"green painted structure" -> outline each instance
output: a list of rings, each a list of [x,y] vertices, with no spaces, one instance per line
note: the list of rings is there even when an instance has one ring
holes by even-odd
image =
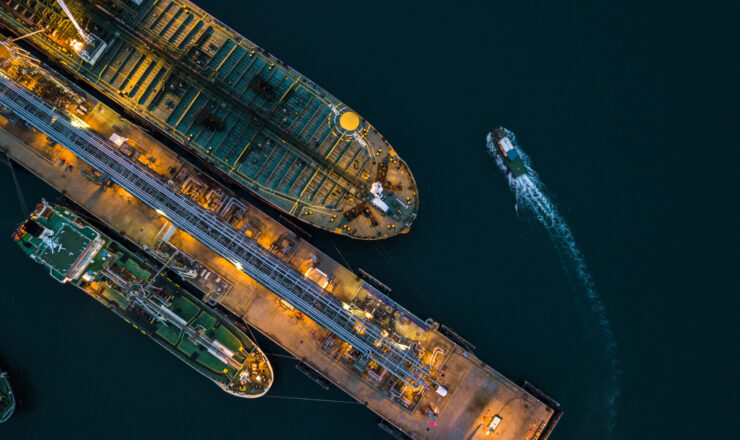
[[[103,304],[193,368],[219,385],[223,390],[240,397],[259,397],[267,392],[273,381],[272,369],[265,355],[244,333],[184,289],[158,272],[149,261],[140,258],[92,227],[66,208],[52,205],[43,201],[16,232],[13,238],[27,256],[48,268],[52,277],[61,282],[73,284]]]

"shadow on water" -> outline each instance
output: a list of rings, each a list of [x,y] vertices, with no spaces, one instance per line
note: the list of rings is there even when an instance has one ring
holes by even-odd
[[[583,255],[577,246],[572,231],[547,192],[546,187],[532,167],[530,159],[517,144],[515,135],[507,130],[509,136],[514,144],[526,167],[526,174],[515,178],[511,176],[489,133],[487,137],[487,148],[494,158],[499,169],[506,175],[510,187],[515,196],[517,214],[524,216],[531,215],[544,227],[555,248],[572,289],[575,293],[582,294],[577,297],[577,306],[585,311],[583,318],[586,329],[593,339],[602,344],[608,371],[608,382],[603,404],[605,434],[610,438],[614,436],[617,416],[617,403],[620,393],[620,380],[621,372],[617,357],[617,344],[611,325],[606,316],[605,307],[597,292],[596,286],[588,269]]]

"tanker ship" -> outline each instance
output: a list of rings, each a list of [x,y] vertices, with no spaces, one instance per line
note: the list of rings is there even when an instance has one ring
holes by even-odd
[[[70,283],[87,293],[194,369],[214,382],[223,390],[238,397],[255,398],[264,395],[271,386],[273,378],[272,367],[263,352],[244,333],[181,287],[163,276],[145,260],[138,257],[119,244],[92,227],[65,207],[51,205],[43,200],[14,234],[14,239],[27,256],[46,267],[53,278],[62,283]]]
[[[0,2],[0,23],[11,32],[23,37],[48,57],[98,90],[148,125],[185,147],[210,167],[274,207],[302,221],[328,231],[359,239],[381,239],[408,231],[418,212],[417,186],[407,165],[379,132],[355,111],[301,74],[188,1],[178,0],[69,0],[10,0]]]
[[[0,367],[0,423],[7,421],[12,415],[16,406],[15,398],[9,381],[7,376],[7,372],[4,372]]]

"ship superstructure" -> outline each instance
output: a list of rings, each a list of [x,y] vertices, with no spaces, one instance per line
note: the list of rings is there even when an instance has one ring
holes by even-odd
[[[71,0],[66,4],[88,33],[105,42],[105,46],[93,63],[81,58],[75,46],[79,33],[55,0],[12,0],[0,3],[0,22],[19,35],[45,29],[26,39],[112,99],[195,153],[212,167],[277,208],[321,229],[362,239],[379,239],[407,231],[417,215],[418,197],[415,181],[405,162],[373,126],[353,110],[307,78],[188,1]]]
[[[223,390],[240,397],[252,398],[264,395],[271,386],[273,377],[271,366],[261,350],[240,331],[182,288],[162,276],[141,259],[85,222],[65,207],[51,205],[44,200],[14,234],[14,240],[30,258],[48,268],[52,277],[60,282],[73,284],[112,310],[193,368],[219,385]]]

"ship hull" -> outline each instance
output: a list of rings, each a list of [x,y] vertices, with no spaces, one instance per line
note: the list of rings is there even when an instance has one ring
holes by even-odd
[[[27,40],[45,54],[165,135],[178,142],[218,172],[274,207],[304,222],[328,231],[360,239],[380,239],[406,232],[416,218],[418,203],[416,184],[408,166],[375,128],[345,104],[287,65],[189,2],[144,2],[139,5],[125,1],[90,2],[78,0],[68,2],[74,13],[106,42],[106,48],[94,65],[84,62],[66,46],[72,31],[64,18],[55,12],[54,1],[16,1],[0,4],[0,22],[19,36],[47,24],[54,29],[31,36]],[[374,182],[382,183],[385,209],[378,208],[370,189]],[[172,20],[160,20],[165,15]]]
[[[495,152],[503,161],[511,177],[516,178],[526,175],[527,171],[526,167],[518,151],[513,134],[503,127],[496,127],[491,131],[490,136],[495,148]],[[508,154],[502,147],[501,143],[504,138],[508,138],[513,146],[514,151]]]
[[[52,277],[63,283],[70,283],[102,304],[199,373],[217,384],[223,391],[241,398],[256,398],[265,395],[272,385],[274,375],[272,367],[261,349],[240,330],[181,287],[159,273],[145,260],[141,259],[116,242],[105,236],[63,207],[55,207],[43,201],[15,233],[13,238],[24,252],[37,262],[48,268]],[[52,249],[66,248],[70,255],[65,257]]]

